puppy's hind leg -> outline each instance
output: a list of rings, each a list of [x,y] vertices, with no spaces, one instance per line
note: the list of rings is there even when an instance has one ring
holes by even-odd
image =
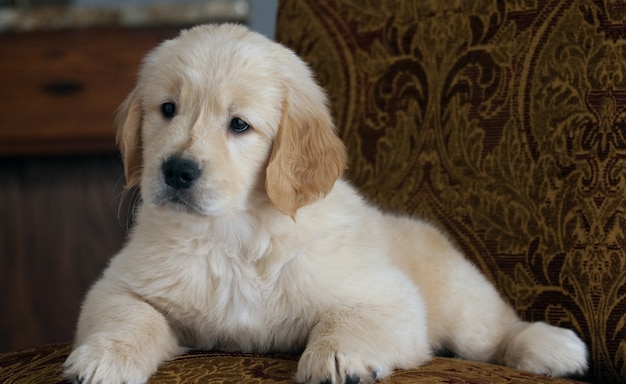
[[[521,321],[514,311],[499,295],[495,289],[476,268],[463,259],[451,267],[450,278],[446,280],[449,296],[438,298],[448,304],[447,315],[435,321],[439,321],[443,328],[439,330],[443,344],[461,357],[471,360],[491,362],[542,375],[561,376],[584,373],[587,368],[587,352],[585,344],[570,330],[548,325],[542,322],[530,323]]]
[[[534,373],[561,376],[585,372],[587,366],[587,353],[585,344],[571,331],[540,323],[529,323],[521,321],[511,306],[505,302],[484,275],[459,252],[451,244],[437,229],[426,223],[400,218],[389,223],[396,240],[396,252],[391,252],[395,262],[418,286],[426,303],[430,344],[434,349],[447,348],[464,359],[486,362],[493,362]]]
[[[587,369],[587,347],[573,331],[549,325],[542,322],[529,323],[521,321],[510,325],[502,340],[494,357],[494,362],[526,371],[551,376],[566,376],[574,374],[583,374]]]

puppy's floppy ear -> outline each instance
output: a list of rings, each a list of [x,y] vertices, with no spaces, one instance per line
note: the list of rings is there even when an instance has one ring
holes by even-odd
[[[116,141],[119,147],[123,161],[126,183],[125,187],[129,188],[140,185],[142,165],[141,136],[142,110],[137,89],[134,89],[127,97],[124,102],[120,105],[116,119],[117,130]]]
[[[284,214],[294,218],[298,209],[315,201],[327,194],[344,171],[347,163],[345,146],[336,134],[333,123],[326,104],[326,95],[308,73],[287,83],[281,122],[274,142],[266,172],[266,191],[273,204]]]

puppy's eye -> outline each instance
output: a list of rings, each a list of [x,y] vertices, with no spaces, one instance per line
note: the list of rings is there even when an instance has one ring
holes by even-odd
[[[161,105],[161,112],[164,118],[170,119],[173,118],[176,114],[176,107],[175,103],[170,102],[166,102]]]
[[[231,121],[229,126],[232,131],[237,133],[241,133],[249,129],[250,127],[248,123],[243,120],[239,118],[235,117]]]

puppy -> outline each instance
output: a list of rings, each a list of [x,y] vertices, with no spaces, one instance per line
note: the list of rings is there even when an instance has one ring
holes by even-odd
[[[447,348],[462,358],[497,363],[540,374],[561,375],[584,372],[587,367],[586,345],[572,332],[542,323],[523,323],[476,268],[467,261],[438,230],[421,221],[386,214],[367,204],[341,176],[346,166],[346,151],[335,132],[322,89],[315,83],[307,66],[290,50],[242,27],[228,24],[195,27],[160,45],[143,62],[136,87],[120,107],[118,137],[128,187],[140,186],[142,200],[130,238],[86,296],[78,323],[74,348],[64,365],[64,377],[83,383],[145,383],[161,363],[190,348],[253,352],[302,352],[294,379],[301,383],[370,383],[389,374],[395,369],[414,368],[427,361],[436,349]]]

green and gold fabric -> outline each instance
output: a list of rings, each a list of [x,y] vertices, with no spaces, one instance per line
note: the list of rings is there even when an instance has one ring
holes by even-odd
[[[541,320],[572,329],[582,336],[589,348],[591,368],[587,380],[606,383],[626,382],[626,9],[623,2],[595,0],[546,1],[448,0],[399,1],[323,0],[283,0],[280,7],[277,39],[296,50],[313,67],[321,84],[328,90],[336,124],[351,153],[348,178],[375,202],[390,210],[422,216],[438,224],[491,280],[525,320]]]

